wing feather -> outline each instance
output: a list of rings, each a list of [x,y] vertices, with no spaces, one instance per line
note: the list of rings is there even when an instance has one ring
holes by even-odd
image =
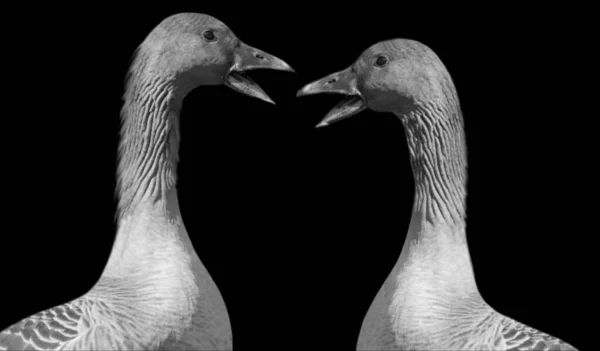
[[[577,349],[561,340],[509,318],[504,318],[502,321],[502,330],[501,332],[507,347],[507,351],[520,351],[539,350],[543,351],[560,350],[577,351]]]
[[[74,339],[79,335],[81,330],[80,325],[82,318],[83,310],[77,306],[83,302],[81,298],[69,303],[57,306],[30,316],[14,324],[1,332],[0,333],[0,350],[57,350],[63,347],[65,344]]]

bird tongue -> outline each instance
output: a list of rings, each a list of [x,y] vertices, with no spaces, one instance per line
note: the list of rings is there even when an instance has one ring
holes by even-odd
[[[225,80],[225,85],[243,94],[258,98],[265,101],[271,103],[275,104],[262,89],[255,82],[238,71],[231,70],[228,74]]]
[[[351,116],[361,111],[366,108],[366,106],[361,96],[353,95],[348,98],[340,103],[329,112],[321,121],[316,127],[321,127],[326,126],[330,124]]]

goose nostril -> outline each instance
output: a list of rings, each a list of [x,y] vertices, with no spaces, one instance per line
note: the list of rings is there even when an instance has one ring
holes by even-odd
[[[336,82],[337,80],[336,78],[332,78],[334,79],[330,79],[329,82],[328,80],[326,84],[332,84]]]
[[[255,57],[262,60],[263,59],[265,59],[265,57],[259,54],[255,54]]]

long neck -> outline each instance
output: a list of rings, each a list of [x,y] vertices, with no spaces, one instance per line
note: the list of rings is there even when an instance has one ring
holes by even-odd
[[[118,174],[119,217],[122,218],[141,204],[152,204],[166,198],[169,191],[174,190],[176,181],[176,169],[178,153],[179,118],[178,109],[174,108],[175,90],[172,84],[167,80],[158,76],[153,76],[134,71],[129,84],[122,113],[123,122],[121,132],[120,157]]]
[[[149,74],[138,66],[134,66],[129,82],[122,114],[123,123],[121,132],[120,157],[118,168],[118,186],[119,206],[117,235],[108,261],[100,279],[89,296],[110,296],[111,305],[115,310],[136,320],[139,340],[141,344],[151,345],[164,340],[171,335],[178,335],[190,325],[199,294],[197,276],[203,276],[205,271],[194,250],[181,218],[175,185],[179,132],[179,101],[176,86],[160,76]]]
[[[423,105],[408,114],[399,116],[403,121],[406,133],[415,183],[415,198],[412,217],[402,252],[391,277],[395,288],[388,309],[398,342],[417,347],[425,342],[438,345],[451,345],[468,332],[478,329],[493,314],[493,310],[485,303],[477,287],[468,248],[465,229],[467,168],[465,139],[462,117],[456,100],[438,104]]]
[[[461,113],[456,104],[445,103],[439,104],[431,103],[413,110],[403,118],[415,183],[415,199],[413,211],[420,218],[421,222],[436,226],[444,226],[455,229],[463,227],[466,213],[466,187],[467,175],[466,144]]]
[[[466,239],[466,188],[467,174],[466,145],[462,117],[457,100],[442,100],[442,103],[432,103],[419,106],[406,115],[401,116],[406,134],[415,184],[415,197],[412,217],[403,249],[399,261],[399,267],[403,273],[403,280],[407,282],[407,277],[419,277],[429,286],[436,286],[435,291],[452,291],[452,295],[478,295]]]
[[[117,195],[119,199],[117,236],[105,272],[109,275],[122,275],[140,269],[140,262],[147,260],[155,262],[182,257],[197,258],[181,218],[176,189],[176,169],[178,157],[179,133],[179,114],[181,101],[190,87],[185,90],[174,80],[159,74],[152,74],[153,70],[146,66],[147,61],[139,54],[131,69],[122,114],[121,142],[119,149],[118,182]],[[173,254],[161,255],[165,252],[182,252],[179,256]]]

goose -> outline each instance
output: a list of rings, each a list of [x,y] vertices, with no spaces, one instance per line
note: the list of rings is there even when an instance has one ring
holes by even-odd
[[[196,86],[224,84],[239,92],[274,103],[258,85],[243,75],[243,71],[258,68],[293,71],[289,65],[280,59],[241,42],[225,24],[208,14],[180,13],[168,17],[155,27],[136,50],[128,75],[122,111],[121,141],[119,147],[117,233],[108,261],[97,283],[84,295],[67,303],[43,311],[17,322],[0,333],[0,350],[133,350],[177,350],[188,349],[201,350],[232,349],[232,335],[228,313],[220,292],[196,253],[182,221],[175,184],[179,139],[179,115],[183,98]]]
[[[316,127],[323,127],[358,113],[367,108],[379,112],[390,112],[395,114],[403,124],[408,145],[415,186],[413,210],[406,238],[398,260],[374,299],[363,321],[357,343],[357,350],[576,350],[572,346],[559,339],[527,326],[497,312],[484,301],[477,288],[466,238],[466,205],[467,155],[463,119],[455,86],[447,70],[437,55],[427,46],[414,40],[396,39],[377,43],[368,49],[349,67],[308,84],[298,91],[298,96],[322,93],[337,93],[346,95],[347,99],[329,112]]]

